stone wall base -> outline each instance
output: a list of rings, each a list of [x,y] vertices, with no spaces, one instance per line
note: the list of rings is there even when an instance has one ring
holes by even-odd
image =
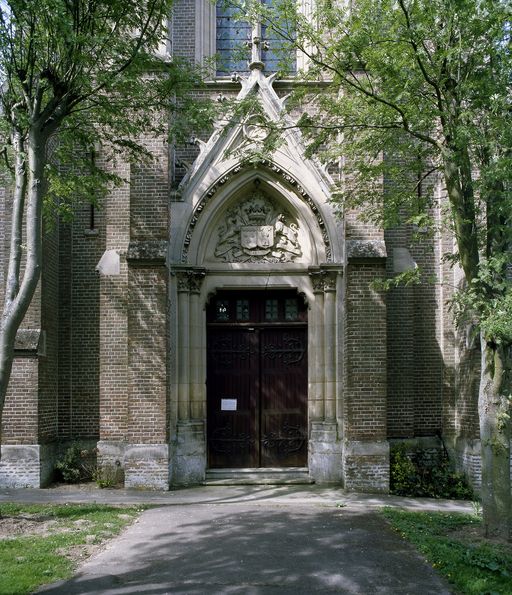
[[[37,445],[1,445],[0,474],[0,487],[5,488],[39,488],[44,487],[50,483],[52,479],[54,466],[56,458],[56,449],[54,444],[47,444]]]
[[[318,484],[332,483],[337,484],[341,484],[343,479],[342,458],[342,443],[338,438],[337,426],[336,422],[312,422],[309,444],[309,473],[311,478]]]
[[[124,473],[125,465],[125,453],[128,445],[124,442],[104,441],[98,441],[96,446],[97,450],[97,466],[100,473],[100,477],[108,478],[117,486],[122,485],[126,482]]]
[[[462,471],[466,475],[471,486],[476,493],[479,493],[481,489],[481,443],[479,439],[459,438],[452,442],[448,448],[450,452],[450,456],[455,460],[457,470]],[[510,461],[510,472],[512,477],[512,455]],[[511,442],[511,452],[512,450],[512,440]]]
[[[121,442],[101,440],[97,442],[97,462],[99,467],[104,466],[120,466],[124,468],[125,458],[125,453],[128,446],[125,442]]]
[[[200,420],[194,420],[185,422],[179,422],[177,426],[177,433],[171,468],[171,483],[176,486],[195,485],[203,483],[205,479],[206,459],[206,446],[204,422]]]
[[[481,488],[481,445],[480,440],[465,438],[458,438],[452,441],[448,445],[449,454],[451,459],[455,464],[457,470],[464,473],[474,491],[478,493]]]
[[[387,441],[370,442],[354,441],[346,441],[344,445],[343,454],[343,463],[344,485],[345,489],[352,491],[383,493],[389,493],[389,445]]]
[[[127,444],[124,454],[124,462],[125,488],[131,488],[165,490],[169,490],[169,448],[167,444]]]

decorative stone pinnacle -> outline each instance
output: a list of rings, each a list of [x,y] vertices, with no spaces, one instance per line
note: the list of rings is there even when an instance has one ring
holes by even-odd
[[[252,50],[251,61],[248,67],[252,70],[258,69],[262,71],[264,68],[264,63],[262,59],[262,50],[268,50],[268,43],[261,40],[261,24],[262,23],[258,22],[254,24],[252,32],[252,41],[247,45],[250,45]]]

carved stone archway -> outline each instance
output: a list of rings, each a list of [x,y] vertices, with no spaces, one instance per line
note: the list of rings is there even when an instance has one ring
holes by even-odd
[[[308,342],[308,425],[309,429],[308,468],[311,478],[318,482],[340,482],[342,477],[340,422],[341,412],[340,400],[341,362],[338,350],[342,285],[342,262],[333,262],[332,239],[327,232],[325,216],[310,196],[297,192],[297,186],[262,171],[241,173],[206,200],[198,200],[183,234],[183,244],[176,243],[171,259],[170,300],[170,328],[178,331],[171,338],[171,376],[177,380],[171,388],[171,433],[174,437],[172,448],[171,482],[178,485],[204,482],[207,467],[205,434],[206,412],[206,337],[205,304],[218,290],[251,289],[292,289],[304,295],[309,307]]]

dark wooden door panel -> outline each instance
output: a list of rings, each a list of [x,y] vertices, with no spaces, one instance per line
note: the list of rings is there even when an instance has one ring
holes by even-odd
[[[256,338],[254,334],[246,330],[236,329],[211,329],[208,338],[208,429],[209,463],[210,467],[254,467],[259,465],[258,445],[256,438],[258,434],[257,419],[254,413],[258,406],[258,363]]]
[[[260,445],[260,466],[265,467],[307,466],[307,340],[305,328],[290,329],[284,328],[268,328],[261,332],[260,347],[260,371],[261,385],[260,400],[261,422]]]

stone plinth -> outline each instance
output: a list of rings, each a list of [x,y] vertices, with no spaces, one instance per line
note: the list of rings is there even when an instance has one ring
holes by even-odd
[[[309,469],[310,477],[317,483],[336,483],[338,484],[342,482],[342,442],[338,439],[337,426],[336,422],[322,421],[312,422],[309,444]]]
[[[384,493],[389,493],[389,445],[387,441],[346,441],[344,444],[343,455],[343,462],[344,484],[345,489],[352,491]]]
[[[171,477],[172,484],[178,486],[199,484],[203,483],[205,479],[206,459],[206,447],[204,422],[192,420],[179,422],[177,428],[177,434],[172,466]]]

